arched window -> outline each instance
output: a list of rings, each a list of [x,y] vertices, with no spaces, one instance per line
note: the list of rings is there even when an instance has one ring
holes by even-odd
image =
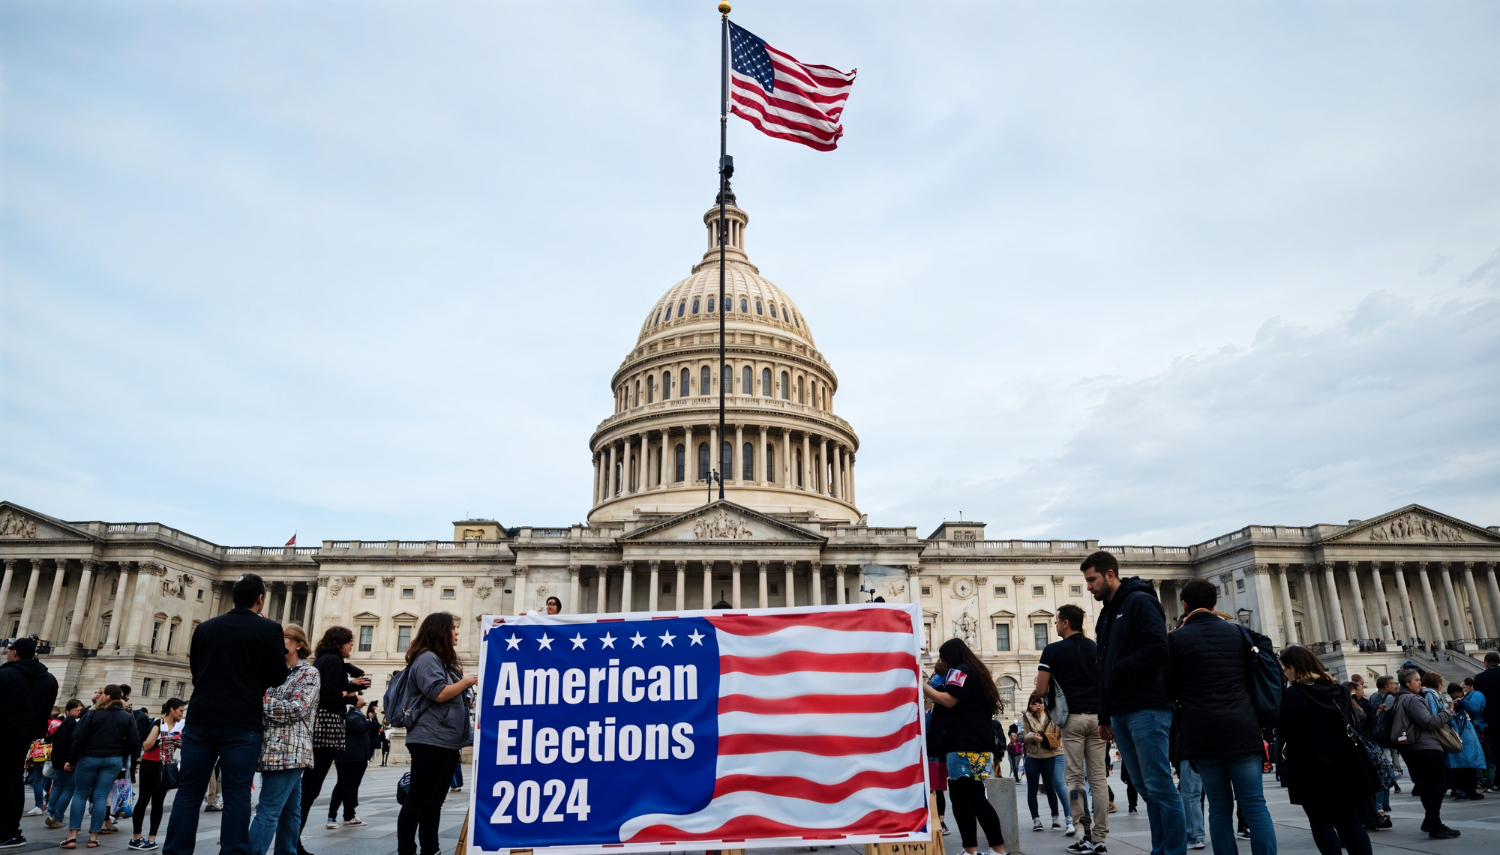
[[[777,310],[773,301],[769,306],[770,314],[774,318],[772,319],[778,318]]]
[[[698,447],[698,476],[697,480],[704,481],[708,479],[710,471],[710,448],[708,442],[701,442]]]
[[[665,447],[653,450],[655,462],[655,483],[659,485],[662,481],[663,456]],[[648,457],[648,465],[651,458],[652,457]]]
[[[766,475],[765,480],[771,483],[775,483],[775,447],[772,445],[768,445],[766,459]]]
[[[747,301],[744,297],[740,297],[740,313],[744,314],[748,313]]]
[[[742,448],[742,479],[748,481],[754,479],[754,451],[751,443],[745,442]]]
[[[655,318],[653,322],[653,326],[659,325],[661,318],[661,310],[658,310],[655,315]]]
[[[633,406],[640,406],[641,402],[640,395],[641,397],[641,384],[638,379],[635,383],[633,402]]]
[[[805,403],[804,394],[804,385],[803,378],[799,376],[796,381],[797,395],[797,400],[799,404]]]
[[[684,300],[679,303],[677,314],[677,317],[681,317],[684,315],[686,307],[686,301]]]
[[[709,297],[707,301],[707,313],[711,314],[715,312],[715,298]]]
[[[655,394],[655,379],[653,375],[647,377],[646,391],[648,404],[654,402]]]
[[[683,368],[681,371],[680,382],[679,397],[688,397],[691,393],[691,375],[689,369]]]
[[[699,395],[710,395],[711,387],[711,374],[708,366],[702,366],[700,373],[700,380]]]
[[[721,477],[728,479],[732,478],[734,470],[734,457],[732,443],[726,440],[721,443],[721,454],[719,462],[721,469]]]
[[[670,372],[664,372],[662,379],[662,396],[664,401],[669,400],[672,396],[672,376]]]
[[[745,366],[742,371],[742,379],[740,393],[742,395],[749,395],[753,394],[753,373],[751,367]]]
[[[800,329],[800,316],[796,315],[796,314],[789,311],[788,313],[792,318],[794,325]]]
[[[755,304],[756,308],[756,313],[759,315],[764,315],[762,301],[757,300]]]
[[[773,396],[772,381],[772,376],[769,368],[762,368],[761,391],[762,396],[769,397]]]
[[[675,459],[674,478],[675,482],[683,482],[685,477],[685,447],[683,443],[677,443],[675,446]]]
[[[699,313],[700,303],[699,298],[694,298],[692,305],[692,314],[696,315]]]
[[[803,481],[803,459],[801,449],[793,451],[793,461],[796,474],[796,485],[800,488],[804,486]]]
[[[818,403],[818,386],[816,380],[810,381],[809,398],[813,406],[817,407]]]
[[[790,400],[790,385],[788,372],[782,371],[780,379],[780,397],[784,400]]]
[[[722,370],[722,374],[721,381],[724,394],[729,395],[733,394],[733,371],[731,366],[725,365]]]

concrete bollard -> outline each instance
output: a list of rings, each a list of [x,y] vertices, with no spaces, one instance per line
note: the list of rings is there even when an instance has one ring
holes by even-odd
[[[1016,782],[1007,776],[986,778],[985,783],[986,797],[997,813],[1004,838],[1007,855],[1017,855],[1024,852],[1024,839],[1021,834],[1019,819]]]

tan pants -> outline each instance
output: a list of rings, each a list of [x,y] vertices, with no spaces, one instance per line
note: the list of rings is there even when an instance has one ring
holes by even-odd
[[[1086,838],[1095,843],[1103,843],[1108,833],[1109,805],[1106,762],[1107,746],[1098,734],[1098,715],[1073,713],[1069,715],[1062,729],[1062,745],[1065,755],[1065,778],[1074,822]],[[1092,792],[1092,817],[1086,809],[1084,786],[1085,777]]]

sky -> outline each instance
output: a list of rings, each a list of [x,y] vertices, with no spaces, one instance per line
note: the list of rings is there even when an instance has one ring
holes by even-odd
[[[1500,524],[1500,58],[1500,4],[1489,2],[744,2],[732,19],[799,60],[858,70],[836,153],[768,138],[732,117],[729,141],[752,261],[796,301],[841,381],[834,408],[859,431],[858,499],[873,525],[933,526],[960,517],[988,522],[987,537],[1098,539],[1107,543],[1186,544],[1251,524],[1343,523],[1418,503],[1482,526]],[[0,5],[0,497],[64,520],[157,521],[225,545],[452,537],[451,521],[484,516],[514,527],[584,521],[593,484],[588,437],[612,409],[609,381],[651,306],[702,255],[702,217],[716,190],[719,25],[714,3],[8,2]]]

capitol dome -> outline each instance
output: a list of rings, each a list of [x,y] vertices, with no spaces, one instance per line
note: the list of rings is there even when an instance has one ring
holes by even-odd
[[[826,520],[856,521],[853,468],[858,439],[851,426],[832,412],[838,377],[816,344],[805,316],[783,290],[762,276],[744,249],[749,218],[730,191],[726,201],[725,304],[719,305],[718,204],[703,215],[708,248],[689,274],[650,305],[635,344],[613,376],[614,413],[600,424],[590,441],[596,474],[590,522],[627,519],[686,511],[705,503],[711,473],[723,471],[726,499],[767,512],[811,514]],[[725,387],[725,438],[718,438],[718,390]],[[725,329],[725,366],[718,378],[720,309]]]

